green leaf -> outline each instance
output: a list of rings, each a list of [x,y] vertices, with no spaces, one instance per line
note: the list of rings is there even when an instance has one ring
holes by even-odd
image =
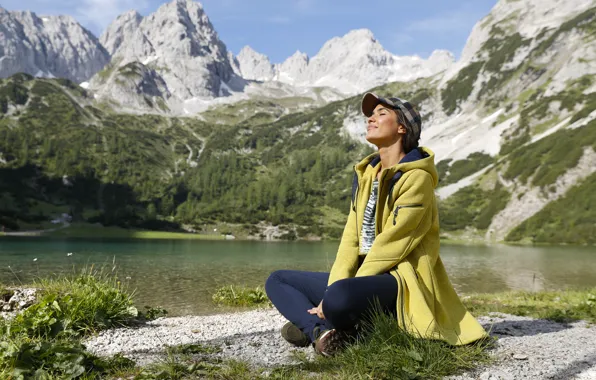
[[[417,351],[411,350],[407,352],[407,355],[411,358],[417,361],[418,362],[422,362],[423,360],[422,356]]]

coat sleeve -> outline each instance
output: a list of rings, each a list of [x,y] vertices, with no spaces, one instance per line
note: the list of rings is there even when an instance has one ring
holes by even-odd
[[[351,206],[348,217],[342,236],[336,257],[329,276],[328,286],[339,280],[347,278],[354,277],[358,266],[359,243],[358,239],[356,213]]]
[[[421,170],[412,173],[406,178],[388,219],[385,223],[386,228],[377,236],[363,263],[356,273],[356,277],[376,275],[388,272],[406,257],[420,242],[432,226],[432,221],[434,197],[434,187],[431,175]],[[400,206],[408,206],[399,209],[396,216],[394,215],[395,209]]]

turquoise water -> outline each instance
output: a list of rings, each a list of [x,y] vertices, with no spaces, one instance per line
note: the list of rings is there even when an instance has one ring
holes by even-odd
[[[217,287],[232,284],[252,286],[262,285],[270,272],[277,269],[295,269],[317,271],[328,271],[334,259],[339,242],[300,242],[282,243],[239,241],[207,241],[179,240],[165,241],[143,240],[66,240],[1,238],[0,243],[0,282],[7,284],[27,283],[37,278],[74,273],[91,264],[110,272],[114,266],[119,278],[135,290],[135,297],[139,306],[149,305],[165,307],[172,315],[203,314],[221,311],[211,304],[211,295]],[[463,293],[511,290],[536,290],[596,287],[596,247],[532,247],[443,245],[441,255],[451,279],[458,292]]]

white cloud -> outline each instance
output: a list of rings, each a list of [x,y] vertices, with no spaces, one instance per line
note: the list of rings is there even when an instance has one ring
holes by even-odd
[[[83,24],[92,24],[102,31],[119,15],[127,11],[132,10],[143,11],[148,5],[147,0],[82,0],[81,4],[76,9],[77,17]]]

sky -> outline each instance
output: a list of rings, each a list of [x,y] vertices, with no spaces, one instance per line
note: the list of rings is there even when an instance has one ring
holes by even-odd
[[[385,0],[374,2],[359,0],[202,0],[202,4],[220,38],[233,53],[237,55],[244,45],[249,45],[255,50],[268,56],[273,63],[280,63],[298,50],[312,57],[331,38],[344,35],[352,29],[369,28],[385,49],[396,55],[417,55],[425,59],[436,49],[446,49],[459,57],[469,35],[476,22],[489,13],[498,0],[417,0],[413,1]],[[29,10],[41,15],[69,14],[98,37],[116,16],[130,9],[135,9],[144,16],[151,14],[166,1],[160,0],[2,0],[1,6],[9,10]]]

